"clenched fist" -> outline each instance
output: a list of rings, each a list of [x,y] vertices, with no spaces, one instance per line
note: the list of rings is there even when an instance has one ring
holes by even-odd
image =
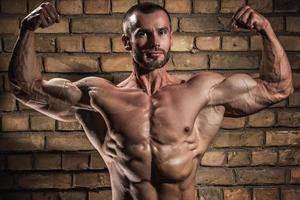
[[[59,15],[55,7],[50,3],[42,3],[41,5],[34,10],[28,15],[23,19],[22,24],[22,28],[25,29],[33,31],[40,27],[42,28],[46,28],[50,26],[55,23],[59,23]]]
[[[232,24],[234,28],[257,29],[256,30],[259,32],[264,31],[269,24],[269,21],[263,16],[248,6],[244,6],[240,8],[239,8],[232,18]]]

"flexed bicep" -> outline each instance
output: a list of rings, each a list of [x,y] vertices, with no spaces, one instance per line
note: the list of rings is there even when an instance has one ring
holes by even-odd
[[[225,108],[225,116],[238,117],[254,113],[283,99],[278,91],[272,89],[268,83],[262,80],[251,76],[247,74],[234,74],[224,79],[210,89],[209,96],[209,105],[223,105]]]

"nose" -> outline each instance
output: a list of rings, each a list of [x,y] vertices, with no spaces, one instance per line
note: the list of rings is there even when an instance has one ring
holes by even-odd
[[[153,48],[159,48],[160,46],[160,44],[158,36],[155,34],[153,34],[151,40],[151,48],[155,47]]]

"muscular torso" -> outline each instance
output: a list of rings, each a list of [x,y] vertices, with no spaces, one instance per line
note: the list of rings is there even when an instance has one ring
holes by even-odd
[[[121,87],[115,86],[108,83],[102,83],[100,87],[93,87],[89,92],[92,106],[97,112],[78,110],[77,117],[82,124],[90,140],[100,153],[107,165],[110,172],[114,199],[163,200],[172,199],[191,200],[195,198],[194,187],[194,181],[199,159],[218,130],[223,117],[223,108],[205,106],[205,97],[199,92],[193,90],[193,84],[187,83],[176,83],[165,86],[152,95],[147,94],[139,88],[129,88],[125,85]]]

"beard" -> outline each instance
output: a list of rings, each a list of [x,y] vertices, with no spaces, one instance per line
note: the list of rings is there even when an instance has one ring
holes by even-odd
[[[148,53],[154,50],[140,51],[134,51],[133,56],[134,61],[137,63],[140,68],[141,69],[147,71],[153,71],[153,70],[161,68],[169,61],[170,57],[170,47],[167,52],[163,49],[156,49],[153,51],[158,51],[162,52],[163,56],[163,58],[162,59],[150,57]]]

